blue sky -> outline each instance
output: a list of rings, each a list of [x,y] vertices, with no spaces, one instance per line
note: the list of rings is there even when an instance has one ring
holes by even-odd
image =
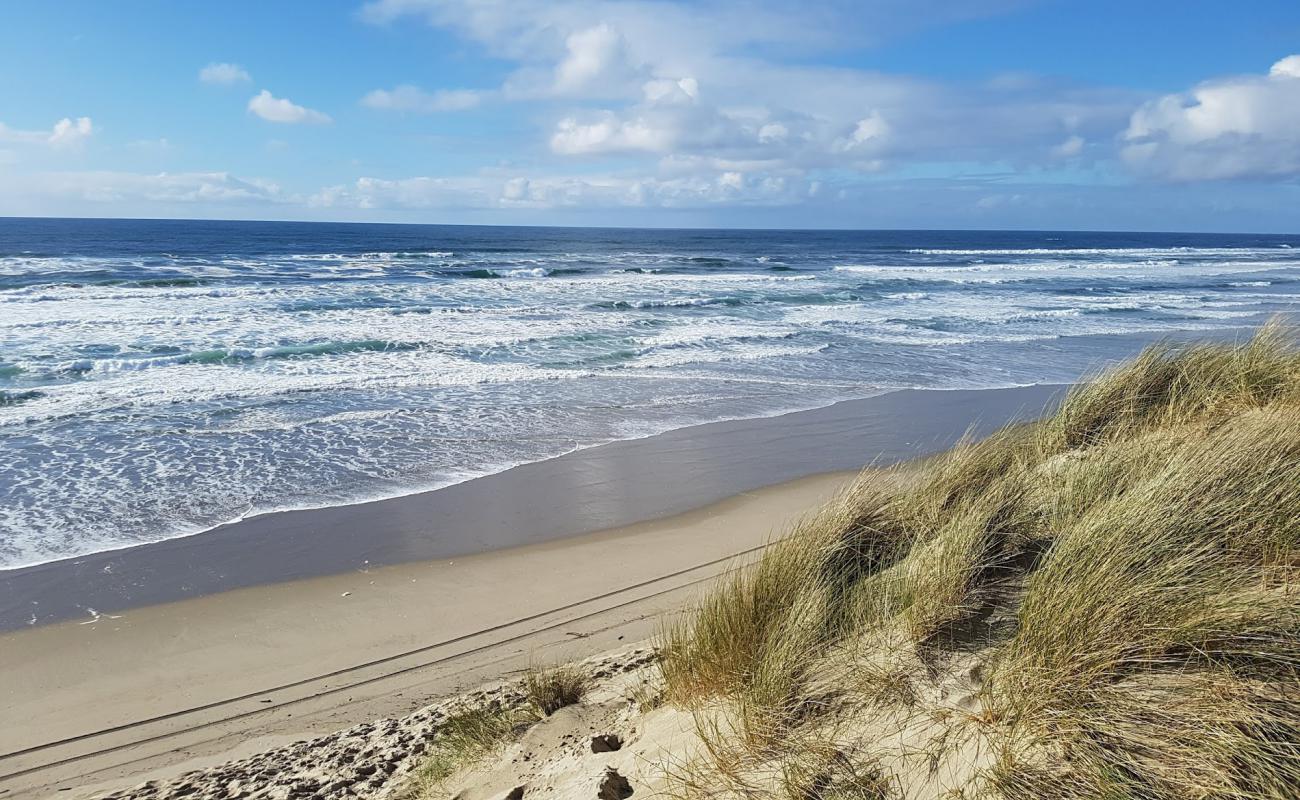
[[[338,0],[200,3],[8,0],[0,9],[0,215],[122,216],[650,226],[1009,228],[1300,231],[1300,4],[1293,2],[942,0],[615,2],[604,0]]]

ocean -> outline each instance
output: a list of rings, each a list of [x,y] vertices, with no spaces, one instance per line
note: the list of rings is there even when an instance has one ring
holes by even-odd
[[[899,387],[952,389],[1068,382],[1161,336],[1245,331],[1300,300],[1300,236],[1131,233],[631,230],[193,221],[10,219],[0,223],[0,568],[12,568],[191,534],[256,513],[352,503],[426,490],[612,440],[641,437],[692,424],[814,408]]]

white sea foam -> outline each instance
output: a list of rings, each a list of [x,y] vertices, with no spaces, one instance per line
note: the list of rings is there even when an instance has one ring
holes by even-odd
[[[1267,255],[1276,248],[1219,248],[1179,246],[1163,248],[985,248],[974,249],[952,248],[910,248],[907,253],[921,255],[960,256],[1050,256],[1054,257],[1081,256],[1163,257],[1169,254],[1185,254],[1206,257],[1239,257],[1244,254],[1254,254]]]
[[[0,504],[0,567],[193,532],[251,511],[350,502],[425,488],[620,436],[732,415],[814,405],[887,385],[965,386],[1071,378],[1098,350],[1076,357],[1065,343],[1047,351],[1032,344],[1081,335],[1149,336],[1254,324],[1268,311],[1293,307],[1300,291],[1300,262],[1282,248],[1231,249],[927,250],[900,264],[853,252],[782,256],[797,272],[770,271],[775,255],[740,255],[726,259],[684,252],[547,253],[453,252],[449,249],[174,259],[166,281],[149,279],[160,259],[0,257],[0,389],[0,435],[6,436],[6,482]]]

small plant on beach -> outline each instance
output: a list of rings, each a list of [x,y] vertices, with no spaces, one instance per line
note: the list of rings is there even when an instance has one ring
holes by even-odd
[[[419,798],[430,796],[452,775],[491,754],[529,725],[538,720],[530,708],[510,707],[498,702],[468,707],[455,711],[439,727],[424,761],[416,771],[409,796]]]
[[[694,711],[704,754],[679,787],[682,797],[704,796],[713,784],[747,797],[805,798],[840,789],[823,751],[874,753],[866,794],[898,785],[906,796],[974,796],[1032,800],[1107,798],[1278,800],[1297,797],[1300,773],[1300,358],[1294,333],[1274,322],[1243,344],[1160,345],[1072,390],[1053,414],[910,466],[865,472],[857,483],[770,547],[758,563],[729,575],[689,614],[664,628],[661,663],[669,700]]]
[[[566,664],[548,667],[537,665],[530,666],[524,677],[524,692],[532,707],[543,716],[549,716],[560,709],[581,702],[589,683],[589,677],[576,665]]]

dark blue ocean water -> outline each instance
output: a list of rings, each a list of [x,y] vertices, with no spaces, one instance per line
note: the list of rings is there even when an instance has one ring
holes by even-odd
[[[352,502],[426,489],[612,439],[637,437],[697,422],[809,408],[902,386],[961,388],[1067,381],[1158,336],[1245,329],[1294,305],[1300,293],[1300,236],[1123,233],[687,231],[217,222],[0,219],[0,568],[187,534],[259,511]]]

